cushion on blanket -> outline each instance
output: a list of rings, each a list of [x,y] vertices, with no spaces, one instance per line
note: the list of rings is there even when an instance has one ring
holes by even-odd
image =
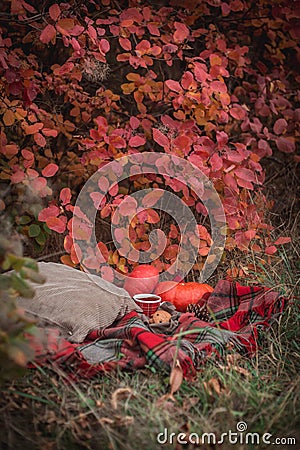
[[[46,282],[41,285],[33,283],[35,290],[35,296],[31,299],[19,298],[15,301],[31,316],[38,320],[38,325],[59,326],[62,330],[63,334],[69,341],[78,343],[83,341],[90,331],[97,329],[104,329],[129,312],[134,310],[138,312],[142,311],[124,289],[119,288],[96,275],[92,275],[61,264],[40,262],[38,264],[40,273],[46,277]]]

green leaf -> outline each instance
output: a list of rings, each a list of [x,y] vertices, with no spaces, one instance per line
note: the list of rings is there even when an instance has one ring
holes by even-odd
[[[7,270],[10,268],[12,268],[18,271],[21,269],[24,263],[24,258],[20,256],[10,253],[9,252],[6,256],[4,261],[2,265],[3,270]]]
[[[0,275],[0,289],[3,290],[8,290],[11,286],[11,277],[9,275],[1,274]]]
[[[11,284],[14,289],[23,297],[28,298],[32,298],[34,295],[34,289],[24,280],[16,274],[12,272],[11,277]]]
[[[24,267],[27,267],[38,272],[38,265],[36,261],[28,257],[25,257],[24,260]]]
[[[21,225],[25,225],[29,223],[32,219],[27,215],[23,215],[25,216],[21,216],[18,220],[18,223]]]
[[[9,260],[8,256],[6,256],[2,264],[2,269],[4,270],[8,270],[11,266],[10,260]]]
[[[39,235],[35,238],[36,241],[39,245],[44,246],[46,242],[47,238],[45,234],[41,231]]]
[[[23,267],[20,272],[20,274],[22,277],[23,278],[29,279],[34,282],[36,283],[40,283],[41,284],[45,282],[46,278],[35,270],[33,270],[27,267]]]
[[[28,229],[28,233],[29,237],[35,237],[39,235],[41,231],[41,230],[40,226],[36,224],[31,224],[33,225],[30,225]]]
[[[46,233],[51,234],[51,230],[49,228],[46,223],[43,223],[43,227]]]
[[[34,252],[39,253],[43,250],[43,246],[42,246],[35,241],[33,243]]]

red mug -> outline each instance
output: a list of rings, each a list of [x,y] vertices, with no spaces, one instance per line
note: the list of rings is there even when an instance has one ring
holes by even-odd
[[[133,296],[133,298],[137,305],[142,309],[144,314],[150,317],[154,314],[160,305],[161,303],[161,297],[157,295],[153,294],[137,294]]]

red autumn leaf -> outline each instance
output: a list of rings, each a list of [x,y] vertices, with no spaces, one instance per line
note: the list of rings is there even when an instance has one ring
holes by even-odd
[[[169,150],[170,146],[170,143],[168,137],[163,134],[159,129],[155,128],[153,128],[153,138],[155,142],[156,142],[161,146],[168,150]]]
[[[184,135],[180,135],[175,138],[173,142],[174,146],[183,151],[186,150],[190,150],[191,145],[191,141],[189,137]]]
[[[132,45],[130,40],[129,39],[120,37],[119,40],[120,45],[124,50],[129,51],[132,49]]]
[[[200,82],[205,82],[209,75],[208,75],[206,66],[204,65],[206,64],[195,63],[194,72],[196,80]]]
[[[70,34],[74,36],[78,36],[82,34],[85,29],[84,27],[77,24],[70,30]]]
[[[92,228],[86,223],[76,217],[74,217],[69,220],[68,224],[68,228],[70,231],[71,237],[77,240],[89,241],[90,238],[92,233]]]
[[[42,132],[45,136],[50,137],[56,137],[58,135],[58,131],[53,129],[47,128],[43,128]]]
[[[53,25],[49,24],[42,30],[40,37],[40,41],[45,44],[48,44],[51,40],[55,38],[56,34],[56,30]]]
[[[222,64],[222,60],[220,56],[216,54],[214,54],[212,53],[209,57],[211,66],[217,65],[221,65]]]
[[[25,125],[24,128],[25,134],[28,135],[34,134],[36,133],[43,128],[43,123],[39,122],[32,125]]]
[[[51,163],[50,162],[42,171],[42,175],[45,177],[51,177],[55,175],[59,168],[57,164]]]
[[[277,120],[276,121],[273,128],[275,134],[279,135],[284,133],[286,130],[288,124],[287,123],[285,119],[281,118]]]
[[[105,198],[105,196],[99,192],[91,192],[90,195],[93,201],[95,209],[99,209],[99,207]]]
[[[200,248],[199,249],[198,253],[202,256],[207,256],[209,252],[210,248],[209,250],[209,247],[205,246]]]
[[[288,138],[280,136],[275,142],[276,142],[277,148],[281,151],[285,153],[291,153],[295,151],[295,141],[294,137],[290,137]]]
[[[58,4],[54,4],[49,7],[49,13],[52,20],[56,21],[60,15],[61,11],[59,6]]]
[[[31,186],[32,190],[42,197],[46,196],[47,194],[47,182],[45,178],[41,177],[37,177],[31,181]],[[51,191],[50,192],[51,194]]]
[[[160,55],[162,51],[161,47],[156,45],[155,44],[152,48],[151,46],[151,55],[156,56]]]
[[[246,239],[251,240],[255,238],[256,234],[256,230],[252,230],[254,229],[250,230],[247,230],[244,234],[246,238]]]
[[[148,214],[146,209],[143,210],[138,212],[137,215],[138,220],[140,224],[144,224],[147,220],[148,218]],[[137,228],[137,229],[139,233],[140,228]],[[143,232],[142,234],[144,234]]]
[[[140,136],[136,135],[137,136],[132,136],[129,141],[129,145],[133,147],[137,147],[145,144],[146,142],[146,140],[144,136]]]
[[[224,16],[224,17],[228,15],[229,15],[231,10],[230,5],[226,4],[228,3],[222,2],[221,7],[222,12],[222,16]]]
[[[44,136],[40,133],[35,133],[34,135],[34,139],[37,145],[39,145],[41,147],[45,147],[46,143],[46,140]]]
[[[171,224],[170,227],[169,235],[168,235],[170,239],[177,239],[179,234],[177,227],[173,224]]]
[[[182,91],[182,88],[179,82],[178,81],[170,80],[172,79],[168,80],[165,83],[170,90],[180,93],[178,92]]]
[[[109,195],[112,195],[110,196],[114,197],[118,194],[119,190],[119,186],[117,182],[112,184],[108,191]]]
[[[179,248],[178,244],[174,244],[167,246],[163,253],[164,258],[168,259],[166,260],[171,260],[177,257],[177,256],[179,249]]]
[[[174,42],[177,43],[183,42],[189,35],[189,30],[186,25],[180,22],[174,22],[174,25],[176,30],[174,34],[173,33]]]
[[[148,23],[147,26],[148,29],[150,33],[151,34],[155,36],[160,36],[160,32],[156,24],[152,23]]]
[[[218,153],[214,153],[210,159],[210,163],[213,171],[217,171],[221,169],[223,166],[223,161],[222,157],[220,157]]]
[[[74,19],[70,18],[63,18],[58,21],[56,26],[58,31],[63,35],[65,36],[69,36],[70,35],[70,31],[74,28]]]
[[[60,211],[60,209],[55,205],[50,205],[50,206],[41,210],[38,216],[38,220],[42,222],[44,222],[51,217],[56,217],[59,215]]]
[[[11,175],[11,182],[15,184],[18,183],[22,182],[25,178],[25,174],[23,170],[18,169],[15,173]]]
[[[198,234],[200,238],[200,239],[206,241],[210,246],[211,242],[211,237],[209,233],[206,228],[202,225],[198,224],[197,227]]]
[[[107,53],[110,49],[110,46],[109,42],[105,39],[101,39],[99,43],[99,48],[103,53]]]
[[[281,237],[277,239],[274,243],[274,245],[282,245],[288,243],[292,242],[291,241],[291,238],[289,237]]]
[[[269,144],[266,140],[262,139],[261,138],[258,142],[258,149],[260,149],[256,152],[258,153],[260,157],[269,156],[273,155],[272,154],[272,150]]]
[[[102,176],[101,176],[98,181],[98,186],[101,192],[107,193],[107,192],[109,188],[109,181],[106,177]]]
[[[91,25],[89,25],[88,28],[88,34],[92,41],[96,42],[97,38],[97,32],[95,28]],[[99,29],[98,30],[99,32]]]
[[[158,213],[154,210],[152,209],[148,209],[147,211],[148,215],[147,222],[153,224],[158,223],[160,221],[160,217]]]
[[[269,255],[271,255],[277,252],[277,248],[273,245],[272,247],[272,245],[265,248],[265,253]]]
[[[102,266],[100,270],[102,278],[107,281],[109,282],[113,282],[114,278],[114,273],[112,268],[108,266]]]
[[[256,182],[256,178],[253,172],[249,169],[241,167],[242,168],[236,168],[234,172],[237,177],[249,182]]]
[[[118,211],[121,216],[133,216],[136,212],[137,208],[137,204],[136,200],[132,197],[126,197],[125,200],[123,200],[119,206]]]
[[[26,149],[23,149],[21,152],[22,155],[24,159],[29,160],[33,160],[34,158],[34,154],[30,151]]]
[[[3,118],[3,121],[6,126],[10,126],[14,124],[15,120],[15,115],[13,111],[9,109],[4,113],[2,120]]]
[[[242,120],[244,119],[246,115],[246,111],[240,106],[234,106],[229,110],[229,114],[234,118],[238,120]]]
[[[70,256],[72,263],[76,264],[75,265],[80,263],[82,259],[82,252],[80,247],[77,243],[73,243],[70,250]]]
[[[194,90],[197,86],[197,83],[195,82],[193,74],[189,71],[186,71],[183,75],[181,80],[181,84],[184,89],[188,90],[189,88],[193,88]]]
[[[82,211],[80,207],[76,206],[71,209],[70,209],[73,213],[74,216],[77,216],[75,217],[81,219],[85,222],[91,226],[91,223],[87,215]]]
[[[136,116],[131,116],[130,119],[130,125],[133,130],[137,129],[138,128],[140,124],[140,120],[135,117]]]
[[[2,146],[0,144],[0,152],[5,155],[8,159],[11,159],[14,155],[18,154],[19,150],[19,147],[15,144],[9,144]]]
[[[71,199],[71,192],[70,188],[63,188],[60,192],[60,199],[63,205],[69,204]]]
[[[150,50],[151,46],[148,40],[143,40],[138,44],[136,45],[135,49],[136,53],[138,56],[142,55],[146,53]]]
[[[249,181],[244,179],[240,178],[237,177],[237,183],[240,187],[245,188],[251,190],[255,189],[254,188],[252,182]]]
[[[39,173],[36,170],[29,168],[28,167],[27,172],[28,178],[31,180],[39,177]],[[44,178],[40,178],[45,182],[45,186],[46,184],[46,180]]]
[[[73,239],[69,236],[71,235],[66,235],[64,239],[64,249],[69,253],[70,253],[73,243]]]
[[[112,210],[111,211],[111,207],[110,205],[106,205],[101,209],[100,216],[101,214],[101,218],[105,218],[109,216],[110,215]]]
[[[57,217],[50,217],[46,219],[46,223],[47,225],[50,229],[59,233],[63,233],[64,232],[66,228],[66,219],[65,217],[61,218]],[[63,220],[64,218],[65,220]]]
[[[226,93],[227,91],[227,87],[225,83],[220,81],[212,81],[210,85],[210,86],[215,92]]]
[[[81,49],[81,47],[78,41],[73,37],[72,37],[70,41],[73,48],[75,52],[79,52]]]
[[[107,246],[103,242],[99,242],[95,250],[96,255],[99,260],[103,260],[103,262],[107,262],[109,257],[109,252]]]
[[[118,228],[114,230],[113,233],[114,236],[117,241],[117,242],[122,243],[123,240],[128,237],[128,234],[125,228]]]
[[[153,189],[152,191],[147,193],[143,198],[142,201],[142,205],[145,207],[150,208],[156,204],[161,198],[164,194],[164,190],[160,189]]]
[[[36,97],[38,92],[36,86],[31,82],[29,86],[25,89],[25,97],[26,95],[29,101],[30,99],[31,103]]]

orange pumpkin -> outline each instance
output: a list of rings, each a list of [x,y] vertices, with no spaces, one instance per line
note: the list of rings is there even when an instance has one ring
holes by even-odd
[[[157,285],[159,281],[159,273],[158,269],[153,266],[144,264],[145,265],[136,266],[130,274],[128,278],[126,278],[124,285],[124,289],[128,292],[130,296],[143,293],[152,293]]]
[[[179,283],[168,281],[159,283],[155,291],[155,294],[160,295],[163,301],[168,301],[172,303],[178,311],[182,312],[186,312],[188,304],[194,304],[198,303],[203,298],[204,294],[212,292],[213,288],[209,285],[205,283],[189,282],[185,283],[183,282]]]

